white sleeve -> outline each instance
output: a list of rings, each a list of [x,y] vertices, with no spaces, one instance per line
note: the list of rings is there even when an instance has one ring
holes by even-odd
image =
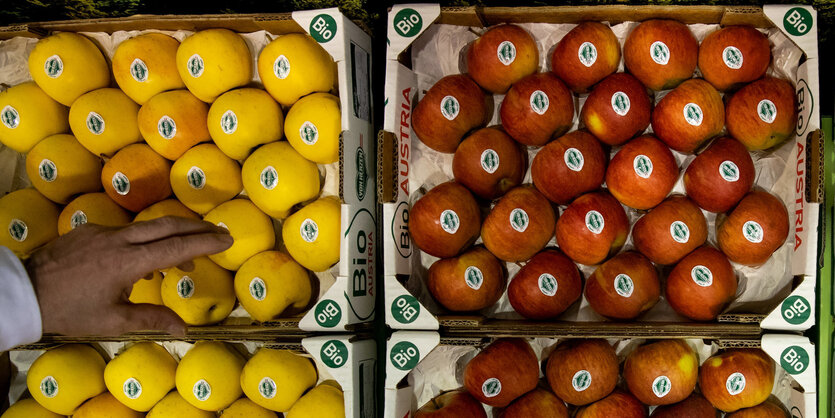
[[[39,306],[33,286],[25,269],[21,262],[8,248],[0,246],[0,352],[8,350],[16,346],[36,342],[41,338],[42,328],[42,321]]]

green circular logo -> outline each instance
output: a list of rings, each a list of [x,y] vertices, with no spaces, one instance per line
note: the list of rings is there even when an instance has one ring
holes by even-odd
[[[733,162],[729,160],[721,162],[719,169],[720,175],[725,181],[731,182],[735,182],[739,180],[739,169],[737,165]]]
[[[655,396],[659,398],[663,398],[671,391],[672,387],[670,379],[666,376],[658,376],[653,382],[652,386],[652,390]]]
[[[483,283],[483,274],[479,268],[474,266],[468,266],[465,271],[465,281],[468,286],[469,287],[474,290],[479,290]]]
[[[63,62],[59,55],[54,55],[46,59],[44,66],[44,69],[47,76],[54,79],[58,77],[62,74],[63,70]]]
[[[141,395],[142,391],[142,387],[139,381],[131,377],[126,380],[123,385],[123,392],[126,397],[133,400],[138,399]]]
[[[18,219],[12,219],[8,226],[8,231],[12,239],[18,242],[22,242],[25,241],[28,235],[28,227],[25,222]]]
[[[558,283],[556,279],[552,274],[544,273],[539,276],[538,281],[538,286],[542,294],[546,296],[550,297],[554,296],[557,292],[558,288]]]
[[[312,243],[318,238],[318,226],[314,220],[307,218],[301,223],[300,230],[300,234],[302,238],[305,242]]]
[[[193,389],[193,394],[198,401],[205,401],[209,399],[211,395],[211,387],[209,383],[205,380],[201,379],[194,384]]]
[[[38,172],[41,179],[47,182],[51,182],[57,179],[57,168],[55,164],[51,160],[47,159],[43,159],[39,164],[38,168]]]
[[[254,277],[251,281],[249,285],[249,290],[250,294],[254,299],[258,301],[262,301],[266,298],[267,290],[266,284],[262,278],[258,277]]]
[[[422,17],[418,12],[410,8],[405,8],[395,14],[393,25],[396,32],[403,37],[412,37],[417,35],[422,28]]]
[[[746,384],[746,380],[744,374],[737,372],[732,374],[727,378],[726,383],[726,390],[730,395],[735,396],[742,392],[745,388]]]
[[[756,244],[762,242],[763,238],[763,230],[759,223],[752,221],[746,221],[743,226],[743,234],[746,239],[750,242]]]
[[[89,131],[95,135],[99,135],[103,133],[105,129],[105,122],[102,116],[95,112],[90,112],[87,117],[86,121],[86,125]]]
[[[238,121],[235,113],[231,110],[227,110],[221,117],[221,127],[222,131],[226,134],[231,134],[235,132],[237,128]]]
[[[170,117],[165,115],[160,118],[158,122],[158,132],[163,139],[169,140],[173,138],[176,134],[176,130],[177,130],[175,121]]]
[[[683,109],[683,114],[686,122],[692,126],[700,126],[703,120],[703,113],[701,107],[694,103],[687,103]]]
[[[670,233],[675,242],[682,243],[687,243],[689,240],[689,229],[687,225],[683,222],[679,221],[673,221],[670,226]]]
[[[131,63],[129,70],[132,77],[138,82],[146,82],[148,79],[148,69],[146,64],[141,59],[137,58]]]
[[[514,62],[517,52],[515,46],[512,42],[508,41],[504,41],[499,44],[497,51],[497,56],[500,62],[506,66],[508,66]]]
[[[524,232],[527,228],[529,224],[529,216],[522,208],[516,208],[511,211],[509,219],[512,228],[519,232]]]
[[[187,175],[187,182],[192,189],[198,190],[202,189],[206,183],[206,178],[205,174],[201,168],[194,166],[188,170]]]
[[[795,7],[788,10],[784,16],[783,23],[785,30],[790,34],[796,36],[801,36],[807,34],[811,29],[813,25],[813,17],[809,11],[801,7]]]
[[[544,115],[547,111],[549,107],[549,99],[546,93],[540,90],[535,90],[530,96],[529,100],[531,109],[538,115]]]
[[[480,160],[482,169],[489,174],[493,174],[498,169],[499,165],[499,156],[494,149],[487,149],[482,152]]]
[[[268,190],[273,190],[277,185],[278,178],[276,169],[272,166],[266,166],[262,171],[260,175],[260,182],[263,187]]]
[[[3,109],[0,113],[0,119],[5,126],[10,129],[14,129],[19,126],[20,120],[19,113],[14,107],[7,105]]]
[[[660,65],[666,65],[669,61],[670,55],[670,51],[666,44],[660,41],[656,41],[650,45],[650,54],[653,61]]]
[[[790,346],[783,351],[780,358],[781,365],[789,374],[794,375],[800,374],[808,368],[810,361],[809,353],[803,348],[798,346]]]
[[[40,390],[43,395],[48,398],[54,398],[58,393],[59,388],[57,382],[55,378],[51,376],[47,376],[43,378],[40,384]]]
[[[599,212],[594,210],[591,210],[585,214],[585,223],[588,230],[594,234],[600,234],[603,230],[605,225],[605,221],[603,216]]]
[[[301,126],[299,130],[299,135],[302,142],[308,145],[314,145],[318,140],[318,129],[314,124],[309,121],[305,121]]]
[[[314,312],[316,321],[319,325],[325,328],[334,328],[340,321],[342,316],[341,309],[337,303],[329,299],[324,299],[317,304]]]
[[[73,214],[70,219],[70,224],[72,230],[79,226],[87,223],[88,219],[85,213],[80,210],[76,210]]]
[[[441,214],[440,219],[440,223],[443,230],[450,234],[455,234],[460,226],[460,221],[457,213],[451,210],[444,210]]]
[[[585,42],[578,48],[578,57],[580,62],[586,67],[591,67],[596,61],[598,55],[597,50],[594,44],[590,42]]]
[[[277,386],[274,380],[269,377],[264,377],[260,382],[258,386],[258,390],[262,397],[266,399],[272,399],[275,397],[277,390]]]
[[[320,357],[324,364],[331,368],[339,368],[346,364],[348,359],[348,350],[346,346],[342,341],[336,340],[330,340],[323,345],[320,353]]]
[[[453,96],[446,96],[441,100],[440,109],[441,113],[446,119],[451,121],[456,118],[460,110],[460,105],[457,99]]]
[[[634,283],[630,276],[623,274],[618,274],[615,278],[614,282],[614,286],[616,293],[623,297],[630,298],[634,290]]]
[[[491,398],[497,396],[501,391],[501,382],[496,378],[489,378],[483,382],[482,387],[482,391],[485,397]]]
[[[798,325],[803,323],[810,319],[811,313],[812,312],[811,305],[806,298],[799,296],[790,296],[784,300],[781,306],[782,315],[785,321],[794,325]]]
[[[621,91],[616,91],[611,97],[611,106],[614,112],[620,116],[625,116],[629,112],[631,105],[628,95]]]
[[[710,269],[705,266],[701,265],[695,265],[691,270],[691,279],[699,286],[704,287],[708,287],[712,285],[713,281],[713,275]]]
[[[177,292],[180,297],[184,299],[192,298],[195,290],[195,286],[193,281],[189,276],[184,276],[177,282]]]
[[[396,321],[402,324],[409,324],[413,322],[418,318],[420,311],[420,305],[415,297],[411,295],[400,295],[392,302],[391,309],[391,313]]]
[[[312,19],[309,29],[309,32],[316,41],[320,43],[325,43],[333,39],[337,32],[337,24],[333,17],[327,14],[320,14]]]
[[[286,79],[289,75],[291,69],[289,61],[284,55],[279,55],[274,62],[273,67],[274,75],[279,79]]]
[[[418,348],[413,343],[406,341],[401,341],[393,346],[390,353],[390,359],[392,364],[398,369],[404,371],[412,370],[418,363],[420,359],[420,354]]]
[[[582,152],[575,148],[570,148],[565,151],[564,156],[564,161],[567,167],[571,170],[577,172],[581,171],[584,165],[584,158]]]
[[[743,56],[740,50],[733,46],[727,46],[723,51],[722,57],[725,64],[728,68],[733,69],[738,69],[742,67],[743,61]]]
[[[572,378],[572,386],[576,392],[581,392],[585,390],[590,386],[592,381],[592,377],[590,373],[586,370],[581,370],[576,372]]]
[[[128,194],[130,190],[130,182],[127,176],[120,172],[116,172],[113,176],[111,182],[114,189],[118,194],[123,196]]]
[[[758,115],[762,121],[769,124],[773,123],[776,118],[777,114],[777,109],[773,102],[769,100],[765,99],[759,102],[757,109]]]
[[[197,78],[203,74],[204,70],[204,62],[202,58],[199,54],[194,54],[188,59],[187,64],[187,68],[188,72],[192,77]]]
[[[633,168],[635,172],[638,176],[642,178],[647,179],[651,176],[653,169],[653,165],[651,159],[645,155],[641,154],[635,157],[633,161]]]

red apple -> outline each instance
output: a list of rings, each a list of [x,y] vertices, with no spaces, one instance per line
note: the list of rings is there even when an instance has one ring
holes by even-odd
[[[645,87],[634,77],[626,73],[616,73],[607,77],[594,88],[585,101],[580,116],[587,129],[601,141],[610,145],[619,145],[644,132],[650,123],[651,111],[651,103]]]
[[[491,128],[484,128],[476,131],[464,139],[455,152],[452,165],[453,172],[455,179],[466,187],[479,197],[490,200],[502,195],[508,190],[520,184],[524,177],[527,167],[526,159],[527,155],[523,149],[507,135],[499,129]]]
[[[691,78],[697,63],[699,45],[687,26],[679,22],[671,20],[649,20],[643,22],[630,32],[624,44],[623,56],[626,68],[645,85],[654,90],[664,90],[674,88],[683,81]]]
[[[649,405],[667,405],[683,401],[693,392],[698,379],[699,357],[686,341],[670,339],[652,342],[639,347],[629,354],[624,364],[623,375],[630,391],[634,395],[643,403]]]
[[[428,402],[415,412],[413,418],[459,418],[463,417],[474,418],[488,418],[482,404],[473,398],[469,393],[462,389],[442,393]]]
[[[583,285],[581,276],[575,264],[567,257],[558,250],[544,250],[536,255],[520,269],[512,279],[508,288],[508,298],[514,310],[526,318],[538,320],[556,318],[581,297]]]
[[[695,158],[686,169],[683,179],[687,195],[697,204],[704,209],[713,212],[726,212],[736,205],[751,188],[756,174],[752,158],[743,144],[729,137],[724,137],[716,140],[704,151]]]
[[[626,241],[629,231],[629,222],[624,209],[617,200],[605,191],[598,191],[582,195],[573,201],[565,210],[560,217],[556,225],[556,240],[562,251],[577,263],[589,265],[596,265],[619,251]]]
[[[540,146],[546,144],[555,136],[562,135],[572,127],[574,115],[574,99],[571,92],[560,79],[551,73],[540,73],[530,75],[514,83],[503,99],[500,110],[501,123],[506,132],[519,143],[532,146]]]
[[[719,418],[719,413],[701,394],[694,392],[689,397],[682,401],[675,404],[658,407],[653,412],[651,416],[654,418]]]
[[[641,210],[651,209],[661,203],[667,196],[674,186],[678,178],[679,168],[674,156],[666,145],[651,135],[644,135],[625,144],[613,157],[606,171],[606,184],[613,196],[625,205]]]
[[[725,111],[721,96],[713,86],[701,79],[693,79],[685,82],[663,97],[656,106],[652,114],[652,127],[655,135],[673,149],[682,152],[690,153],[697,149],[701,144],[720,133],[724,127],[725,119]]]
[[[442,258],[455,256],[474,243],[478,237],[481,226],[481,217],[480,210],[472,194],[463,186],[455,182],[447,182],[433,188],[413,204],[410,214],[409,229],[412,238],[417,246],[423,251],[433,256]]]
[[[614,349],[605,339],[572,339],[559,344],[549,356],[545,372],[549,384],[554,393],[569,404],[578,405],[585,405],[599,400],[610,394],[618,382],[619,370],[619,363],[617,355]]]
[[[665,265],[675,264],[692,251],[705,243],[708,233],[706,220],[699,207],[683,195],[674,195],[667,199],[636,222],[633,228],[632,235],[635,248],[655,263]]]
[[[766,400],[766,401],[756,406],[739,410],[733,413],[726,415],[726,418],[790,418],[790,416],[782,406],[771,400]]]
[[[512,403],[499,414],[499,418],[528,418],[532,417],[543,418],[569,418],[568,411],[563,401],[552,393],[544,389],[539,388],[529,392]]]
[[[544,248],[553,235],[556,216],[550,202],[538,191],[531,185],[515,187],[504,195],[495,205],[487,216],[482,226],[481,235],[484,245],[495,255],[502,260],[512,262],[525,261]]]
[[[699,48],[698,65],[704,78],[720,91],[724,91],[760,78],[765,74],[771,59],[771,52],[769,42],[766,36],[758,30],[749,26],[734,25],[722,28],[707,35],[702,42]]]
[[[573,418],[647,418],[647,408],[636,398],[633,395],[621,390],[616,390],[605,398],[579,410]]]
[[[444,77],[434,84],[417,104],[412,116],[413,129],[418,138],[428,147],[443,153],[453,153],[464,135],[471,130],[486,124],[489,110],[486,96],[476,83],[466,75],[457,74]]]
[[[530,346],[525,340],[518,338],[500,338],[493,342],[473,358],[467,365],[464,371],[464,385],[468,392],[479,401],[493,407],[504,407],[520,396],[532,390],[537,386],[539,375],[539,365],[536,355]]]
[[[719,225],[717,231],[717,240],[720,248],[731,261],[741,264],[755,266],[765,263],[774,251],[781,247],[787,238],[789,230],[789,223],[788,214],[782,201],[767,192],[756,190],[747,194],[730,214]]]
[[[737,289],[737,280],[735,271],[723,253],[709,246],[702,246],[684,257],[672,270],[669,274],[666,281],[666,299],[674,310],[685,317],[698,321],[712,321],[719,315],[728,303],[734,299]]]
[[[775,371],[775,366],[772,360],[766,353],[759,349],[730,349],[708,359],[703,363],[699,371],[699,385],[704,396],[714,407],[726,412],[733,412],[739,409],[753,407],[765,401],[771,393],[774,385]]]
[[[539,55],[537,43],[527,31],[516,25],[502,24],[489,29],[471,44],[466,57],[468,73],[478,84],[486,90],[497,94],[505,93],[512,84],[527,76],[536,72],[539,64]]]
[[[586,91],[599,81],[617,70],[621,58],[619,41],[612,31],[608,26],[598,22],[587,21],[577,25],[562,38],[556,46],[552,55],[551,64],[552,71],[565,82],[574,92],[581,93]]]
[[[654,306],[660,298],[660,284],[657,271],[651,262],[641,254],[633,251],[629,251],[617,255],[596,269],[586,283],[585,296],[592,309],[599,314],[609,318],[625,320],[634,319]]]
[[[504,292],[506,281],[504,267],[490,252],[481,247],[476,247],[456,257],[443,259],[436,261],[430,266],[428,274],[427,287],[435,299],[448,310],[456,312],[467,312],[480,310],[491,306],[497,302]]]
[[[741,142],[750,150],[765,150],[780,144],[794,134],[797,118],[795,89],[789,81],[770,77],[765,77],[744,87],[731,96],[726,109],[726,117],[728,133]]]
[[[583,131],[573,131],[543,146],[533,159],[531,167],[531,175],[534,186],[550,200],[559,204],[569,204],[576,196],[598,189],[602,183],[606,169],[607,155],[595,137]]]

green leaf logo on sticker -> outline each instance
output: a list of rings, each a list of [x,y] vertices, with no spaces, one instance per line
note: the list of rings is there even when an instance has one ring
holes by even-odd
[[[415,297],[407,294],[399,296],[394,300],[391,306],[391,311],[392,315],[397,322],[404,324],[409,324],[413,322],[417,319],[420,312],[420,305]]]
[[[198,401],[205,401],[209,399],[211,395],[211,387],[209,383],[205,380],[201,379],[194,384],[193,389],[193,394]]]
[[[127,398],[134,400],[140,398],[142,391],[142,387],[139,381],[132,377],[126,380],[123,385],[123,392]]]
[[[726,389],[729,394],[733,396],[737,395],[743,391],[746,385],[746,381],[745,376],[741,373],[737,372],[732,374],[727,378],[726,383]]]
[[[401,341],[393,346],[390,353],[390,359],[392,364],[398,369],[404,371],[410,371],[417,365],[420,359],[420,354],[418,348],[412,343],[408,341]]]
[[[192,297],[195,290],[195,286],[193,280],[188,276],[184,276],[177,282],[177,292],[180,298],[187,299]]]
[[[187,173],[187,182],[189,186],[196,190],[201,190],[205,186],[206,182],[206,177],[202,169],[196,166],[192,166]]]
[[[633,168],[635,172],[638,176],[642,178],[647,179],[651,176],[653,169],[653,165],[651,159],[645,155],[641,154],[635,157],[633,161]]]
[[[249,286],[249,290],[250,294],[254,299],[258,301],[262,301],[266,298],[267,290],[266,284],[262,278],[256,277],[251,280]]]
[[[749,242],[754,243],[758,243],[762,242],[763,238],[763,230],[761,226],[757,222],[753,221],[746,221],[743,226],[743,235]]]
[[[334,369],[342,367],[347,363],[348,357],[348,350],[346,346],[342,341],[336,340],[330,340],[324,344],[320,352],[320,357],[324,364],[329,367]]]
[[[300,234],[302,238],[305,242],[311,243],[315,241],[318,237],[318,226],[314,220],[307,218],[301,223],[300,228]]]
[[[601,233],[604,229],[605,223],[604,217],[599,212],[594,210],[591,210],[586,213],[585,218],[585,223],[588,230],[596,235]]]
[[[12,239],[18,242],[22,242],[25,241],[28,235],[28,227],[25,222],[18,219],[12,219],[8,226],[8,231]]]
[[[783,351],[780,358],[781,365],[790,375],[797,375],[804,372],[808,368],[810,361],[809,353],[803,348],[799,346],[790,346]]]
[[[103,133],[105,129],[105,122],[102,116],[95,112],[90,112],[87,117],[86,121],[86,125],[89,131],[95,135],[99,135]]]
[[[650,54],[653,61],[660,65],[666,65],[669,61],[670,55],[670,51],[666,44],[660,41],[656,41],[650,45]]]
[[[661,398],[665,397],[671,390],[671,383],[670,379],[666,376],[658,376],[653,382],[652,386],[652,390],[656,397]]]
[[[258,388],[260,395],[266,399],[272,399],[275,397],[277,390],[277,386],[274,380],[269,377],[264,377],[260,382]]]
[[[274,62],[273,69],[275,76],[280,79],[286,79],[289,75],[291,69],[289,61],[284,55],[279,55]]]
[[[584,165],[584,158],[582,152],[575,148],[570,148],[565,151],[564,156],[564,161],[567,167],[571,170],[577,172],[581,171]]]
[[[531,108],[533,111],[539,115],[544,115],[547,111],[549,107],[549,99],[546,93],[540,90],[535,90],[531,95],[529,99]]]
[[[136,58],[131,64],[129,69],[130,73],[134,80],[138,82],[146,82],[148,79],[148,69],[146,64],[140,58]]]
[[[557,293],[558,287],[558,283],[556,279],[552,274],[544,273],[539,276],[538,281],[538,286],[541,292],[546,296],[552,297]]]
[[[760,119],[764,122],[769,124],[773,123],[777,115],[777,111],[776,107],[772,101],[765,99],[760,101],[757,107],[758,115]]]
[[[112,178],[111,183],[114,189],[118,194],[123,196],[128,194],[130,190],[130,182],[127,176],[120,172],[116,172]]]
[[[614,281],[614,287],[617,293],[621,296],[626,298],[631,297],[634,290],[634,285],[633,281],[629,275],[623,274],[618,274]]]
[[[590,387],[592,381],[592,377],[590,373],[586,370],[581,370],[576,372],[572,378],[572,386],[576,392],[581,392]]]
[[[705,266],[701,265],[695,265],[691,270],[691,279],[698,285],[702,287],[708,287],[712,285],[713,281],[713,275],[710,269]]]
[[[50,376],[46,376],[41,382],[39,387],[41,392],[45,397],[50,398],[54,398],[58,393],[59,388],[58,383],[54,377]]]
[[[489,174],[493,174],[498,169],[499,165],[499,157],[495,150],[491,149],[487,149],[482,152],[480,160],[482,169]]]
[[[47,76],[54,79],[59,77],[63,71],[63,62],[59,55],[54,55],[46,59],[44,66],[44,70]]]
[[[813,25],[813,18],[811,13],[803,7],[795,7],[788,10],[784,16],[783,23],[785,30],[790,34],[794,36],[802,36],[808,33],[811,29]]]
[[[451,96],[445,96],[442,100],[440,106],[440,110],[442,114],[446,119],[451,121],[456,118],[460,110],[460,106],[458,101],[455,97]]]
[[[276,169],[272,166],[266,166],[262,171],[260,175],[260,182],[263,187],[268,190],[273,190],[277,185],[278,178]]]
[[[688,124],[695,126],[700,126],[703,120],[703,113],[701,109],[697,104],[693,103],[687,103],[683,109],[683,113],[684,117]]]
[[[517,52],[515,46],[512,42],[508,41],[504,41],[499,44],[497,51],[497,55],[500,62],[506,66],[512,64],[515,59]]]
[[[306,120],[301,126],[299,130],[300,139],[307,145],[314,145],[318,140],[318,130],[314,124]]]
[[[468,286],[474,290],[479,290],[483,283],[483,275],[480,269],[474,266],[469,266],[465,271],[465,281]]]
[[[509,219],[512,228],[519,232],[524,232],[527,228],[529,224],[529,216],[522,208],[516,208],[511,211]]]
[[[158,122],[158,132],[163,139],[169,140],[173,138],[176,134],[176,123],[170,116],[165,115],[160,118]]]
[[[621,91],[617,91],[612,95],[611,100],[611,105],[614,112],[620,116],[624,116],[628,114],[631,106],[629,98],[625,93]]]
[[[483,382],[482,389],[483,394],[487,397],[490,398],[497,396],[501,391],[501,382],[496,378],[490,378]]]
[[[444,210],[440,216],[440,220],[441,226],[443,230],[450,234],[455,234],[460,226],[460,221],[457,213],[451,210]]]
[[[320,14],[313,18],[309,27],[309,33],[318,43],[325,43],[334,38],[337,32],[337,24],[333,17],[327,14]]]
[[[802,324],[810,319],[812,310],[809,302],[805,297],[794,295],[796,296],[791,296],[785,299],[781,305],[781,310],[782,316],[786,322],[794,325],[798,325]]]
[[[43,159],[39,164],[38,169],[39,177],[43,180],[47,182],[51,182],[57,179],[58,174],[56,165],[52,161],[48,159]]]
[[[85,213],[80,210],[76,210],[71,217],[70,222],[71,229],[74,229],[79,226],[87,223],[88,219]]]
[[[679,221],[673,221],[670,226],[670,232],[671,236],[676,242],[681,243],[687,243],[689,240],[689,229],[687,225],[683,222]]]
[[[719,169],[720,175],[725,181],[731,182],[735,182],[739,180],[739,169],[737,165],[733,162],[729,160],[721,162]]]
[[[723,61],[728,68],[733,69],[738,69],[742,67],[743,61],[743,56],[740,50],[733,46],[727,46],[723,51],[722,55]]]
[[[419,33],[422,28],[422,17],[418,12],[410,8],[404,8],[395,14],[393,25],[395,30],[400,36],[408,38],[415,36]]]
[[[187,68],[188,72],[192,77],[197,78],[203,74],[204,70],[204,62],[202,58],[199,54],[194,54],[188,59],[187,64]]]
[[[0,119],[5,126],[10,129],[14,129],[19,126],[20,121],[19,112],[13,107],[7,104],[0,113]]]
[[[594,44],[590,42],[584,42],[579,48],[578,53],[578,57],[581,63],[586,67],[591,67],[596,61],[598,53],[596,48]]]
[[[333,300],[328,299],[324,299],[317,304],[314,311],[316,322],[321,326],[325,328],[334,328],[340,321],[342,316],[341,309]]]
[[[223,132],[227,134],[231,134],[235,132],[237,128],[238,121],[235,113],[231,110],[227,110],[221,117],[221,128]]]

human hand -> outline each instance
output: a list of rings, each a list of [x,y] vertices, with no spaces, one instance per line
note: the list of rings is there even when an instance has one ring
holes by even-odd
[[[176,266],[203,255],[217,253],[230,247],[234,241],[226,230],[203,221],[168,216],[119,228],[87,224],[81,226],[33,253],[25,264],[39,301],[44,333],[55,333],[71,336],[93,335],[117,336],[127,332],[143,330],[162,330],[174,335],[185,335],[185,323],[172,311],[166,307],[148,304],[131,304],[128,300],[133,284],[154,270]]]

